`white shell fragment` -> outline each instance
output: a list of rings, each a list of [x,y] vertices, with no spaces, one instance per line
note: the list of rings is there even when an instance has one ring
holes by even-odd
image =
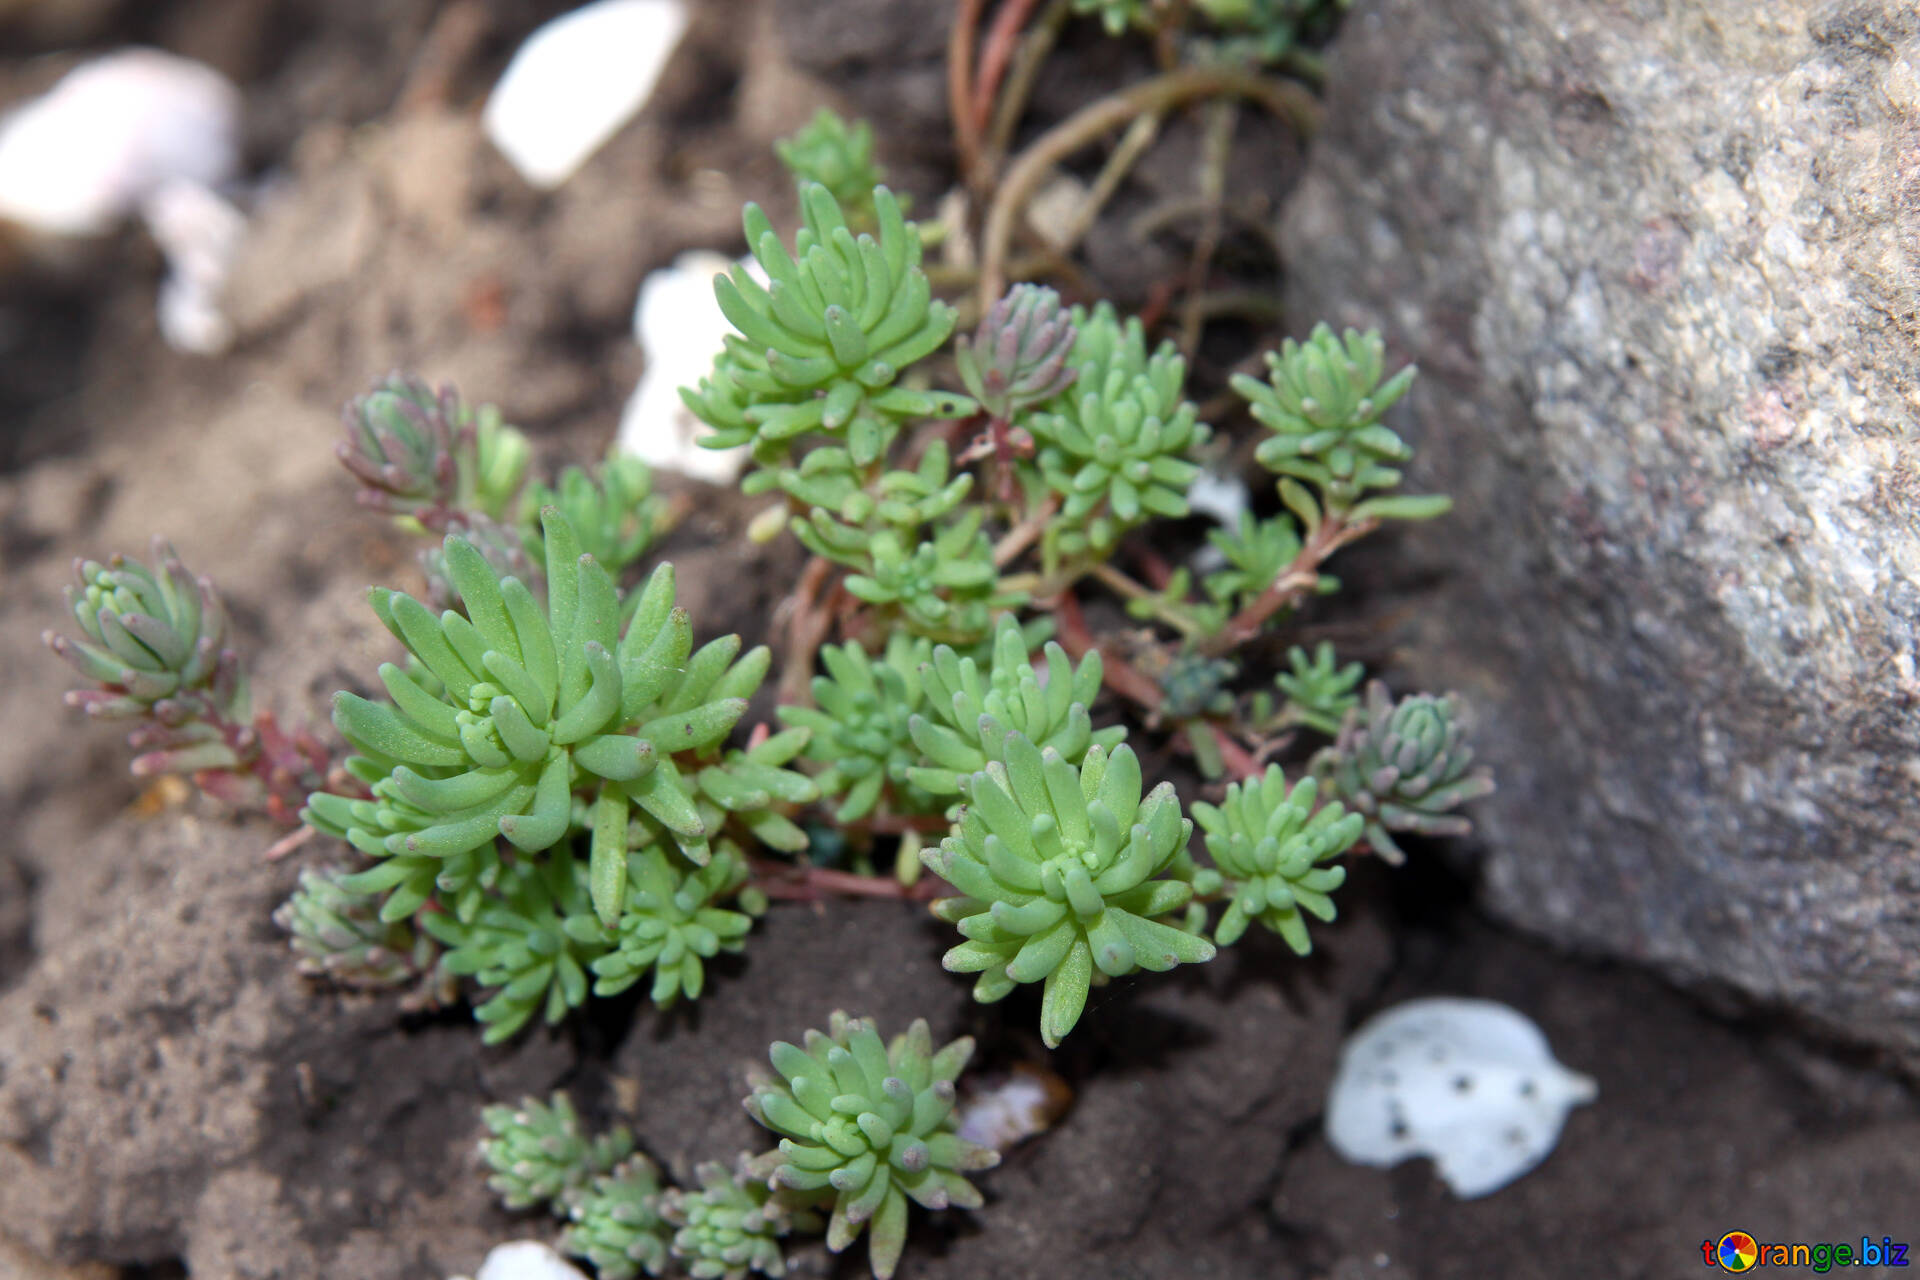
[[[685,0],[597,0],[541,26],[517,51],[484,108],[483,125],[487,136],[531,185],[551,189],[562,184],[643,107],[688,25]]]
[[[710,450],[696,443],[709,429],[688,410],[678,394],[681,387],[695,388],[708,373],[732,329],[714,297],[713,279],[734,265],[731,259],[706,250],[682,254],[672,266],[651,273],[642,284],[635,312],[635,335],[647,358],[640,381],[623,412],[617,446],[650,465],[720,485],[734,484],[749,459],[750,449]],[[746,263],[752,277],[764,284],[767,278],[756,261]]]
[[[1351,1036],[1344,1048],[1327,1107],[1326,1133],[1335,1151],[1351,1162],[1387,1167],[1414,1156],[1433,1157],[1440,1177],[1462,1199],[1489,1194],[1530,1170],[1553,1149],[1569,1110],[1598,1096],[1595,1082],[1558,1064],[1539,1028],[1519,1012],[1493,1001],[1434,997],[1408,1002],[1375,1016]]]
[[[527,1240],[500,1245],[489,1252],[474,1280],[586,1280],[585,1276],[548,1245],[537,1241]]]
[[[177,179],[162,186],[142,205],[142,216],[169,263],[169,274],[160,287],[157,318],[162,336],[173,348],[193,354],[214,355],[225,351],[233,339],[232,327],[218,304],[247,225],[240,211],[211,189],[188,180]]]
[[[109,231],[170,180],[183,180],[214,188],[234,178],[239,167],[240,94],[227,79],[203,64],[151,49],[130,49],[88,61],[67,74],[50,91],[0,118],[0,216],[49,235],[92,235]]]

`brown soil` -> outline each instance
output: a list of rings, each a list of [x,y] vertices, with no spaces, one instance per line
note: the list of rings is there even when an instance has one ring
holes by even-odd
[[[433,103],[395,112],[439,4],[205,0],[166,5],[37,6],[10,32],[16,54],[59,40],[155,39],[217,60],[245,79],[257,111],[255,152],[285,183],[263,207],[232,294],[242,342],[217,362],[167,352],[152,329],[153,257],[131,234],[58,271],[15,265],[0,283],[0,465],[0,724],[0,883],[0,1277],[441,1278],[474,1267],[492,1243],[550,1230],[493,1204],[473,1156],[481,1105],[566,1085],[596,1122],[626,1121],[674,1174],[762,1141],[738,1103],[771,1038],[796,1036],[838,1007],[980,1037],[987,1068],[1040,1059],[1031,1000],[981,1008],[938,966],[944,931],[917,909],[884,902],[778,906],[695,1007],[664,1016],[629,999],[487,1050],[463,1012],[406,1018],[392,1001],[318,990],[298,978],[270,914],[320,844],[280,864],[260,858],[278,832],[132,785],[118,736],[61,708],[64,670],[40,647],[75,555],[141,550],[156,530],[222,584],[255,673],[257,699],[288,717],[317,716],[333,688],[362,687],[389,646],[360,600],[367,582],[417,583],[407,541],[355,508],[329,454],[338,405],[385,369],[403,365],[505,405],[553,462],[603,449],[639,364],[626,330],[639,278],[689,246],[734,247],[741,199],[782,200],[767,147],[834,87],[897,103],[901,177],[929,201],[944,170],[943,139],[915,122],[938,110],[939,22],[885,42],[873,2],[794,0],[778,20],[752,0],[707,0],[693,44],[646,115],[558,194],[531,195],[479,139],[471,105],[516,39],[563,3],[489,2],[489,33]],[[1362,869],[1310,962],[1256,939],[1202,969],[1105,987],[1053,1065],[1077,1091],[1066,1119],[984,1178],[985,1210],[916,1221],[903,1277],[1595,1277],[1697,1275],[1700,1240],[1737,1227],[1779,1241],[1912,1235],[1920,1166],[1920,1110],[1901,1084],[1738,1010],[1710,1010],[1631,970],[1581,962],[1481,923],[1465,886],[1429,856],[1408,874]],[[1560,1057],[1601,1084],[1540,1171],[1480,1202],[1455,1202],[1421,1162],[1386,1171],[1346,1167],[1319,1136],[1319,1114],[1343,1032],[1385,1003],[1429,992],[1502,998],[1540,1019]],[[789,545],[742,556],[743,503],[704,490],[667,548],[700,633],[762,635],[799,562]],[[880,42],[845,68],[816,48],[822,11]],[[799,1275],[862,1275],[816,1247],[797,1252]],[[1257,136],[1250,172],[1286,173],[1287,145]],[[46,77],[18,58],[0,68],[7,85]],[[821,74],[811,79],[782,58],[783,41]]]

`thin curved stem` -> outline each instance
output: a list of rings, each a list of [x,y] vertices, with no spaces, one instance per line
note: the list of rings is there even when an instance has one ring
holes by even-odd
[[[1147,112],[1166,112],[1191,101],[1217,97],[1249,98],[1309,134],[1317,120],[1318,108],[1310,94],[1299,86],[1227,66],[1188,67],[1164,73],[1088,105],[1035,140],[1009,168],[993,199],[983,233],[980,293],[983,308],[1000,295],[1005,285],[1005,266],[1019,212],[1053,167],[1076,151]]]
[[[972,108],[974,78],[973,57],[984,0],[958,0],[949,36],[947,60],[947,94],[958,166],[963,179],[971,186],[977,183],[981,174],[981,141]]]

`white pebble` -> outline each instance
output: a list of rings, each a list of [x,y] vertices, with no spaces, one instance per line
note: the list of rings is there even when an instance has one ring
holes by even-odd
[[[713,294],[713,279],[733,267],[732,260],[711,251],[694,251],[681,255],[672,266],[651,273],[642,284],[635,311],[634,331],[646,357],[642,376],[624,411],[618,435],[618,447],[653,466],[717,484],[732,485],[750,458],[750,449],[710,450],[696,443],[710,429],[691,414],[678,394],[681,387],[695,388],[709,372],[731,329]],[[746,264],[754,278],[765,284],[766,277],[756,261]]]
[[[1557,1063],[1540,1029],[1518,1011],[1489,1000],[1434,998],[1411,1001],[1377,1015],[1356,1031],[1346,1044],[1328,1102],[1325,1132],[1337,1153],[1354,1162],[1385,1167],[1414,1156],[1433,1157],[1440,1177],[1462,1199],[1492,1193],[1533,1168],[1553,1149],[1570,1108],[1596,1099],[1596,1082]]]
[[[562,184],[643,107],[686,29],[687,15],[684,0],[597,0],[537,28],[516,53],[484,108],[483,125],[488,137],[531,185],[551,189]]]
[[[547,1244],[529,1240],[499,1245],[488,1254],[474,1280],[586,1280],[585,1276]]]
[[[155,192],[142,204],[142,217],[169,262],[170,273],[161,286],[158,301],[159,328],[164,339],[176,350],[210,356],[225,351],[232,341],[232,326],[218,305],[247,223],[238,209],[209,188],[185,179],[174,179]]]
[[[183,179],[211,188],[232,180],[239,168],[240,94],[221,74],[202,64],[151,49],[129,49],[90,61],[74,69],[45,94],[0,118],[0,216],[51,235],[93,235],[109,231],[170,180]]]

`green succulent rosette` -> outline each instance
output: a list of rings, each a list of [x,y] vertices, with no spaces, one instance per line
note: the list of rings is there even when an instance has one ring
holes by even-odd
[[[1018,283],[991,306],[981,320],[970,343],[964,336],[958,341],[955,359],[963,384],[986,413],[1004,420],[1060,396],[1074,381],[1079,371],[1069,363],[1078,335],[1071,315],[1062,310],[1058,293],[1048,287]]]
[[[588,992],[587,968],[607,949],[604,940],[578,937],[566,928],[569,919],[591,911],[586,870],[564,847],[535,862],[519,862],[502,867],[470,921],[443,911],[422,912],[421,926],[447,949],[441,963],[449,974],[472,977],[492,994],[475,1009],[475,1019],[487,1027],[482,1039],[490,1045],[511,1037],[541,1010],[550,1026],[584,1003]]]
[[[1304,916],[1330,923],[1337,912],[1330,896],[1347,878],[1344,867],[1322,865],[1348,851],[1361,836],[1366,820],[1335,802],[1318,805],[1318,783],[1304,777],[1290,788],[1278,765],[1270,765],[1262,776],[1230,785],[1221,806],[1196,802],[1193,817],[1204,832],[1208,851],[1232,898],[1213,935],[1220,946],[1233,945],[1255,920],[1282,937],[1292,950],[1303,956],[1312,950]]]
[[[1334,743],[1315,755],[1308,766],[1315,777],[1346,805],[1364,817],[1366,842],[1387,862],[1398,865],[1406,857],[1390,832],[1408,832],[1429,836],[1461,836],[1471,833],[1470,820],[1452,810],[1495,789],[1493,779],[1484,767],[1476,769],[1460,718],[1463,705],[1458,695],[1414,695],[1395,701],[1380,681],[1367,686],[1365,705],[1351,709]]]
[[[1113,748],[1127,736],[1123,725],[1094,730],[1088,710],[1101,688],[1103,668],[1098,651],[1089,651],[1076,667],[1057,643],[1048,642],[1044,650],[1045,677],[1031,664],[1025,632],[1013,615],[1004,615],[993,632],[991,661],[984,663],[944,645],[935,648],[922,677],[925,711],[907,718],[912,742],[928,763],[910,768],[908,777],[926,792],[940,796],[960,795],[963,779],[1004,758],[1008,735],[1018,733],[1041,748],[1054,750],[1077,766],[1091,747]]]
[[[842,207],[851,211],[855,222],[866,227],[874,224],[873,190],[884,182],[886,171],[874,159],[874,131],[866,120],[847,121],[824,106],[793,136],[774,142],[774,152],[783,165],[800,185],[817,184],[825,188]]]
[[[659,1277],[669,1266],[667,1239],[669,1228],[660,1213],[663,1196],[656,1167],[644,1155],[632,1155],[606,1174],[595,1177],[588,1187],[570,1195],[564,1210],[570,1222],[559,1241],[561,1252],[590,1261],[601,1280],[634,1280],[640,1272]]]
[[[878,657],[871,657],[857,644],[821,647],[820,658],[827,672],[811,682],[815,707],[782,706],[778,712],[786,722],[812,731],[806,757],[827,766],[814,777],[822,795],[839,801],[833,818],[840,823],[859,821],[879,809],[898,814],[937,813],[941,802],[911,779],[920,757],[908,724],[924,704],[921,670],[932,657],[931,642],[896,632]]]
[[[347,438],[335,448],[340,461],[362,484],[362,503],[440,532],[460,513],[479,513],[497,521],[508,517],[532,453],[525,435],[503,422],[494,405],[466,406],[451,386],[435,392],[419,379],[395,373],[349,404],[343,414]]]
[[[481,1114],[489,1135],[480,1142],[480,1153],[491,1172],[489,1186],[500,1194],[507,1208],[518,1210],[545,1204],[564,1214],[564,1201],[633,1152],[632,1134],[620,1127],[598,1138],[587,1138],[569,1096],[557,1091],[547,1104],[528,1096],[516,1107],[500,1105],[486,1107]]]
[[[562,471],[554,487],[538,486],[529,494],[528,511],[536,513],[550,505],[558,508],[575,532],[581,549],[615,577],[646,553],[665,520],[665,502],[653,495],[651,470],[640,459],[616,452],[591,472],[573,465]],[[544,550],[540,523],[530,519],[522,531],[529,553],[544,565]]]
[[[932,1209],[978,1208],[983,1200],[965,1175],[997,1165],[998,1153],[961,1139],[955,1131],[956,1080],[971,1055],[973,1040],[962,1037],[935,1052],[928,1023],[920,1019],[889,1043],[882,1041],[872,1020],[833,1013],[828,1034],[809,1030],[800,1046],[777,1041],[769,1054],[779,1080],[761,1084],[745,1104],[755,1120],[781,1136],[779,1149],[756,1159],[753,1171],[786,1188],[833,1198],[826,1243],[831,1251],[843,1251],[866,1230],[872,1274],[882,1280],[894,1274],[906,1236],[908,1199]]]
[[[629,814],[637,811],[660,825],[695,864],[707,862],[712,829],[695,802],[700,787],[690,774],[714,754],[739,719],[770,662],[764,647],[739,658],[739,637],[725,637],[693,652],[688,614],[675,606],[672,567],[662,564],[624,611],[611,578],[592,556],[582,555],[568,522],[551,506],[542,515],[549,570],[546,609],[517,578],[501,578],[471,544],[453,534],[444,541],[448,570],[465,612],[435,615],[408,595],[375,589],[374,611],[437,683],[431,687],[391,663],[379,670],[392,702],[375,702],[345,691],[335,697],[335,725],[359,753],[346,767],[373,792],[369,800],[315,792],[302,816],[312,827],[345,838],[377,864],[348,883],[355,892],[387,892],[382,919],[403,919],[434,898],[471,921],[498,872],[497,836],[529,855],[554,847],[573,827],[575,790],[590,793],[591,897],[604,923],[616,921],[623,900]]]
[[[786,1274],[786,1264],[780,1241],[794,1231],[817,1231],[822,1225],[816,1215],[796,1203],[791,1195],[767,1187],[765,1177],[754,1178],[743,1155],[736,1173],[717,1162],[705,1162],[695,1169],[700,1188],[670,1191],[662,1200],[661,1215],[674,1228],[670,1252],[694,1280],[744,1280],[751,1272],[778,1279]]]
[[[1384,378],[1385,343],[1377,331],[1348,330],[1339,337],[1325,323],[1317,325],[1304,343],[1288,339],[1280,351],[1267,353],[1269,375],[1265,382],[1244,374],[1233,377],[1232,388],[1248,401],[1253,417],[1274,433],[1259,444],[1255,457],[1271,471],[1316,485],[1328,511],[1362,517],[1428,519],[1450,510],[1450,500],[1440,495],[1385,495],[1362,499],[1371,491],[1393,489],[1402,479],[1398,465],[1412,458],[1412,450],[1381,418],[1410,388],[1416,371],[1410,366]]]
[[[1321,642],[1310,657],[1302,647],[1293,646],[1287,654],[1289,669],[1276,675],[1274,683],[1285,699],[1280,713],[1286,721],[1305,725],[1330,737],[1337,735],[1341,725],[1361,701],[1357,690],[1364,677],[1364,667],[1358,662],[1340,664],[1330,642]]]
[[[1046,407],[1021,419],[1036,441],[1035,464],[1045,485],[1061,497],[1060,511],[1048,530],[1050,546],[1060,555],[1106,554],[1126,531],[1152,517],[1183,517],[1188,514],[1187,491],[1201,469],[1188,455],[1211,434],[1192,404],[1183,399],[1186,364],[1170,342],[1148,355],[1143,329],[1136,317],[1122,324],[1109,304],[1103,304],[1090,315],[1077,308],[1072,315],[1078,334],[1070,363],[1076,374],[1074,384]]]
[[[863,467],[881,457],[904,419],[961,415],[969,406],[963,397],[919,391],[895,385],[906,368],[944,345],[955,321],[951,307],[932,300],[930,284],[920,268],[921,240],[885,186],[872,190],[878,235],[854,234],[833,194],[817,183],[801,187],[803,224],[789,253],[760,207],[749,203],[743,216],[747,243],[770,280],[764,287],[742,266],[715,280],[716,298],[736,333],[728,337],[714,375],[683,397],[694,414],[715,429],[714,448],[752,443],[762,464],[784,457],[795,438],[811,433],[832,437]]]
[[[379,989],[406,985],[433,967],[438,949],[406,921],[381,921],[377,896],[354,893],[340,883],[352,874],[340,868],[304,868],[295,891],[273,914],[274,923],[288,933],[300,973],[352,988]]]
[[[722,953],[742,952],[755,915],[766,909],[764,896],[747,888],[748,870],[744,856],[729,840],[716,843],[713,856],[705,866],[694,866],[658,843],[629,856],[627,896],[618,922],[610,932],[591,912],[578,912],[567,921],[568,935],[585,944],[609,944],[614,948],[593,962],[596,996],[613,996],[631,987],[649,972],[654,976],[648,996],[658,1007],[669,1007],[681,997],[697,1000],[704,988],[704,963]],[[721,905],[732,901],[740,910]]]
[[[1002,999],[1021,983],[1044,981],[1040,1031],[1046,1044],[1055,1048],[1080,1019],[1096,971],[1108,977],[1211,960],[1213,944],[1156,919],[1185,908],[1193,893],[1190,883],[1163,877],[1185,850],[1193,825],[1183,817],[1171,783],[1163,783],[1142,800],[1140,766],[1131,748],[1090,748],[1079,768],[1014,733],[1005,743],[1006,760],[971,776],[965,784],[966,808],[955,833],[921,855],[927,867],[965,895],[937,901],[933,913],[957,925],[967,940],[947,952],[942,963],[949,971],[980,974],[973,994],[984,1003]]]

